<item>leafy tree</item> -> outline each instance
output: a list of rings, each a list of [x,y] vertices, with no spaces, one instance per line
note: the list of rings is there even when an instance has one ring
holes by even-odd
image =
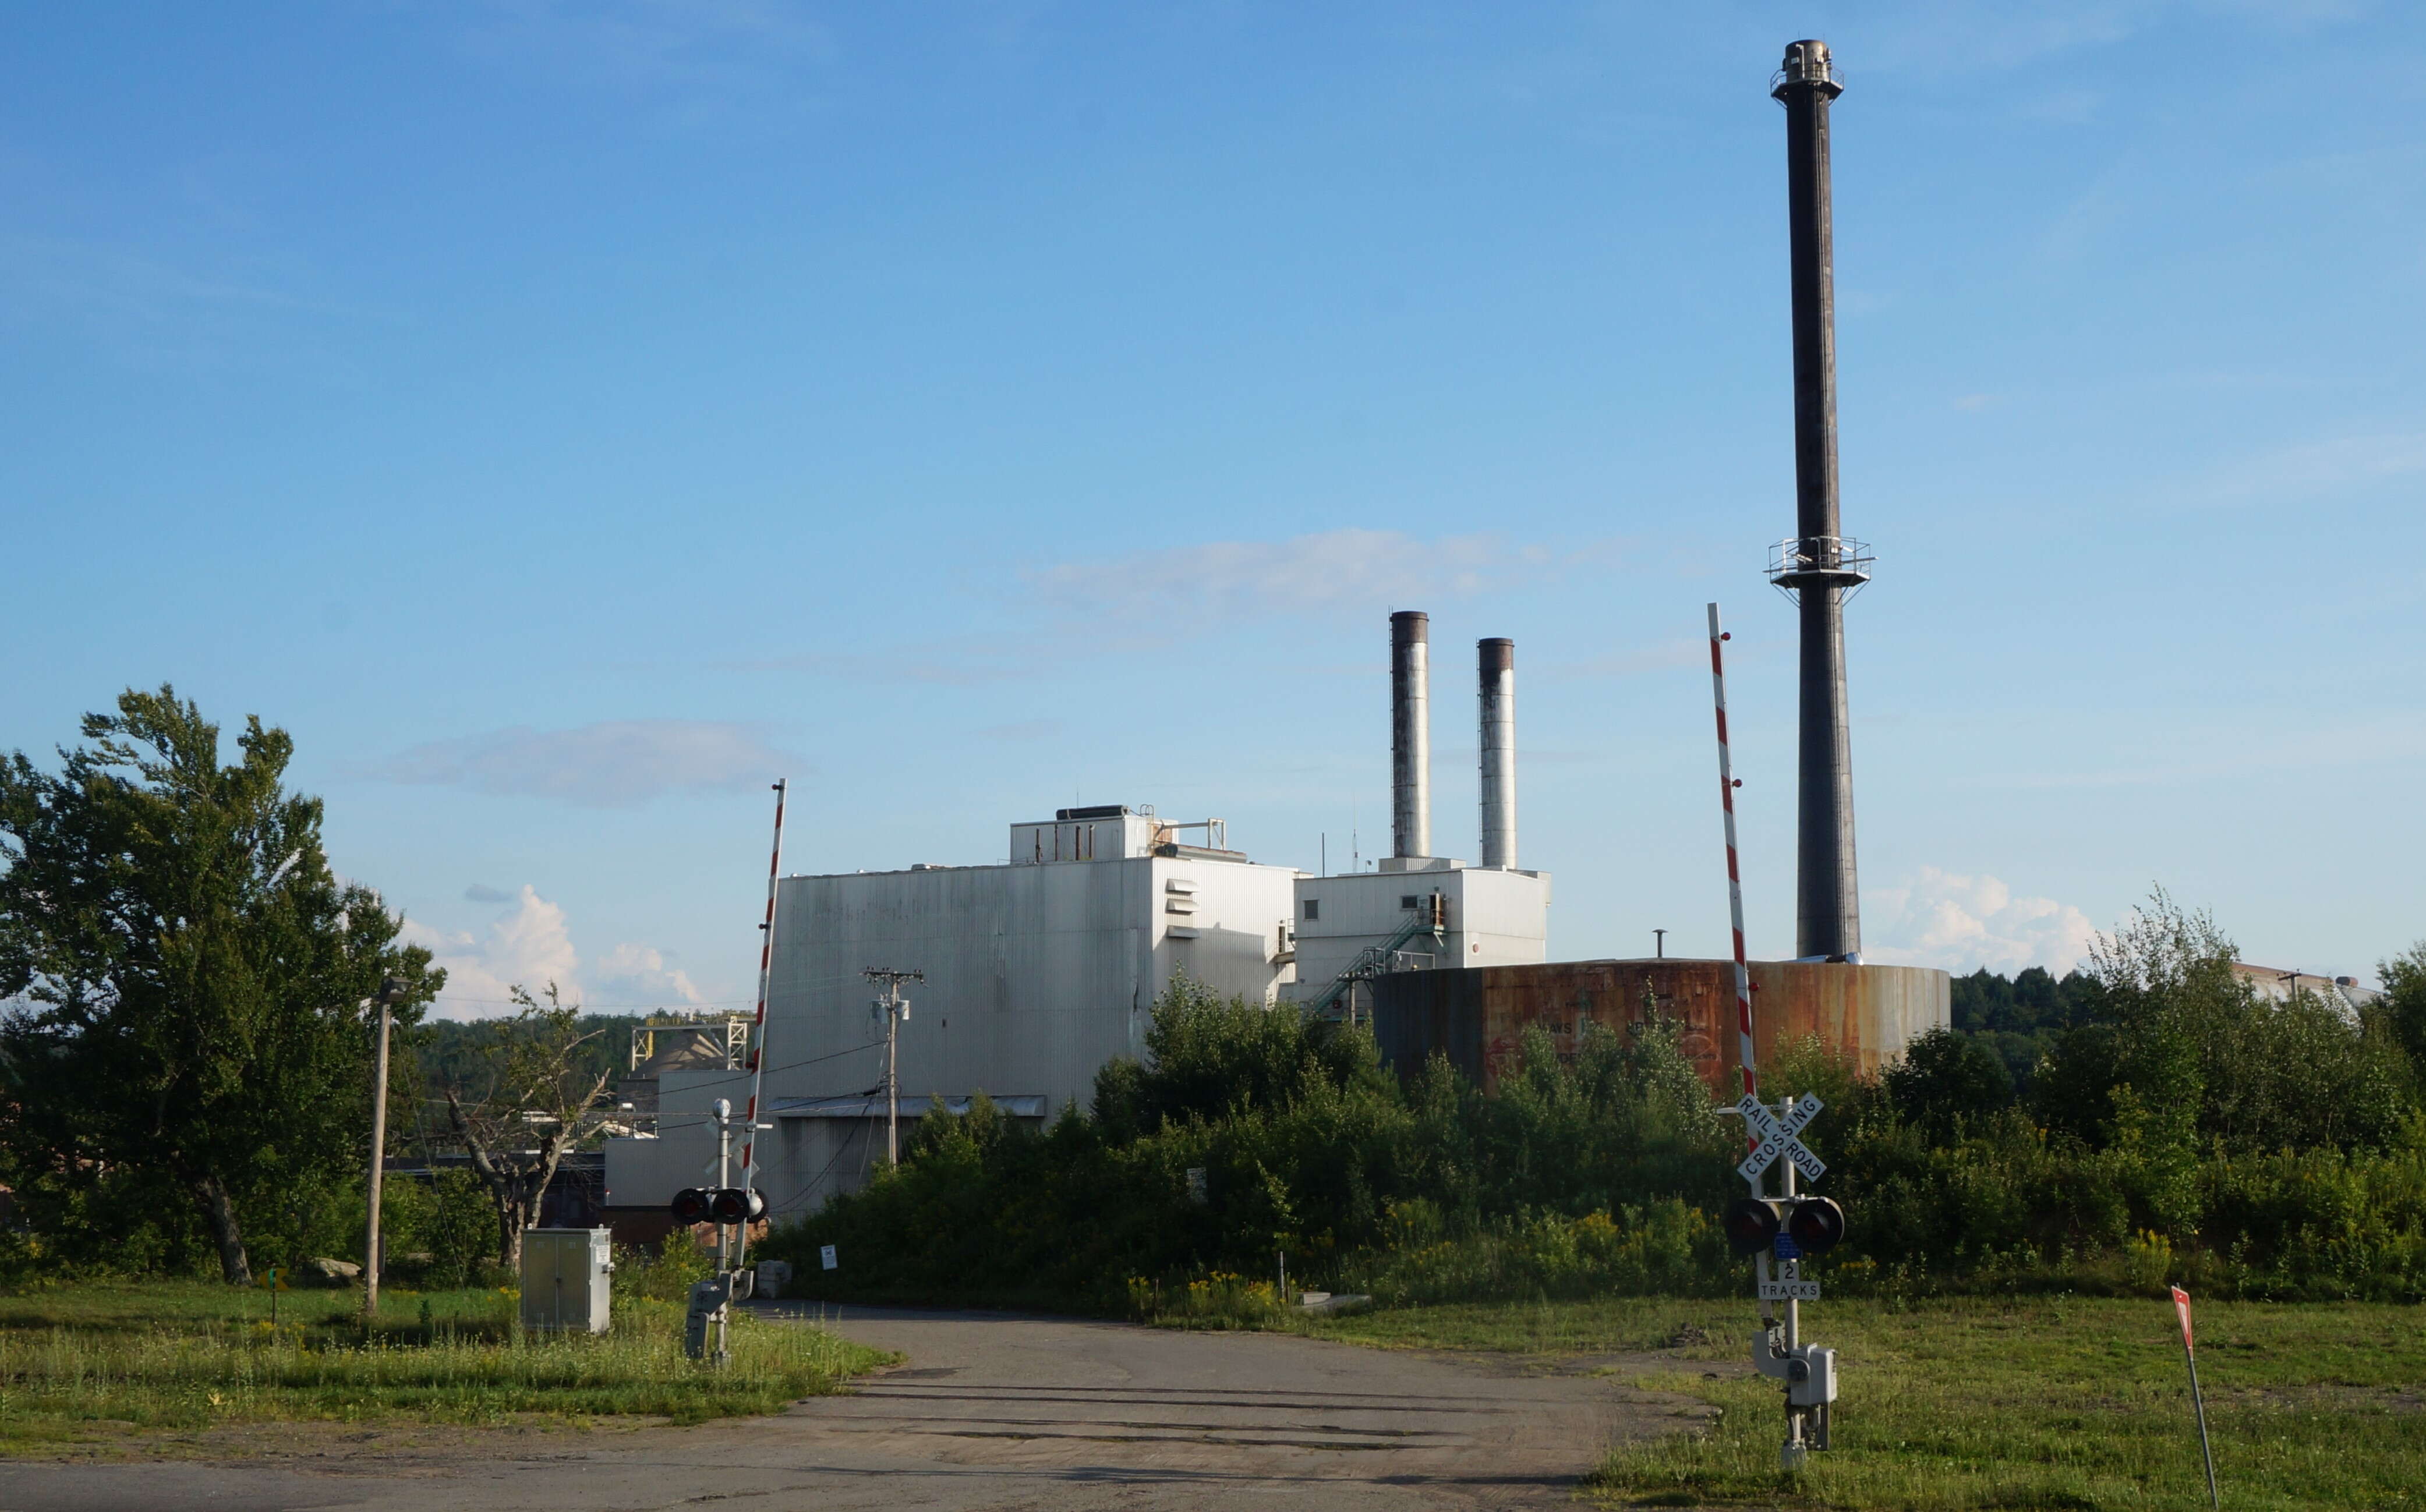
[[[1216,1119],[1238,1107],[1285,1106],[1318,1083],[1341,1090],[1357,1085],[1373,1091],[1385,1083],[1367,1036],[1338,1023],[1221,998],[1208,988],[1183,977],[1174,981],[1159,1001],[1146,1037],[1147,1061],[1115,1060],[1099,1071],[1092,1104],[1095,1117],[1116,1142],[1152,1134],[1167,1120]]]
[[[430,1087],[484,1086],[491,1054],[522,1032],[516,1018],[510,1016],[475,1021],[431,1020],[422,1023],[410,1035],[411,1048],[423,1081]],[[574,1059],[579,1069],[593,1075],[602,1072],[619,1076],[627,1069],[631,1031],[654,1021],[651,1016],[583,1014],[577,1022],[584,1040]]]
[[[2403,953],[2379,964],[2378,972],[2385,994],[2367,1015],[2370,1030],[2401,1051],[2409,1064],[2413,1086],[2426,1094],[2426,941],[2421,941]]]
[[[518,1268],[523,1232],[535,1223],[543,1197],[563,1156],[600,1133],[611,1111],[601,1102],[612,1070],[595,1070],[593,1044],[606,1030],[586,1027],[578,1006],[561,1005],[556,984],[549,984],[543,1005],[517,983],[509,990],[520,1010],[509,1022],[511,1032],[483,1046],[477,1071],[442,1086],[450,1131],[468,1155],[473,1170],[489,1189],[498,1225],[498,1256],[509,1268]]]
[[[445,980],[422,949],[396,944],[400,924],[367,888],[336,881],[321,849],[321,802],[283,789],[291,737],[249,717],[235,764],[219,765],[219,731],[165,684],[156,693],[125,692],[114,715],[88,715],[57,776],[41,771],[20,750],[0,767],[0,996],[15,1003],[0,1020],[0,1150],[27,1217],[72,1251],[124,1233],[150,1246],[137,1260],[174,1260],[198,1224],[228,1281],[249,1282],[248,1232],[301,1222],[298,1210],[349,1182],[366,1149],[371,1063],[365,1003],[390,973],[410,986],[399,1016],[412,1023]],[[116,1214],[156,1214],[151,1225]]]
[[[1978,1036],[1945,1029],[1933,1029],[1908,1046],[1902,1059],[1884,1072],[1884,1086],[1898,1111],[1937,1137],[1949,1139],[1962,1123],[1981,1121],[2014,1102],[2014,1081],[2004,1060]]]
[[[2380,1035],[2365,1034],[2337,1009],[2306,993],[2283,1003],[2261,998],[2233,969],[2234,946],[2207,915],[2186,913],[2161,891],[2093,951],[2088,1022],[2065,1032],[2033,1090],[2044,1121],[2102,1149],[2128,1145],[2132,1158],[2146,1161],[2154,1193],[2177,1215],[2160,1226],[2179,1230],[2190,1163],[2202,1146],[2243,1155],[2285,1150],[2386,1148],[2396,1138],[2409,1109],[2410,1094],[2400,1054]]]

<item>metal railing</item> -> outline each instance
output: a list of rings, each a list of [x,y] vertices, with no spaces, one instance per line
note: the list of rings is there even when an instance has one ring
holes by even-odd
[[[1442,893],[1431,893],[1384,943],[1367,946],[1304,1009],[1312,1017],[1329,1016],[1355,983],[1398,971],[1431,969],[1439,957],[1435,953],[1405,950],[1419,935],[1430,935],[1436,949],[1446,949],[1447,912]]]
[[[1809,584],[1845,587],[1848,598],[1871,579],[1875,559],[1868,542],[1844,537],[1802,537],[1787,539],[1771,544],[1766,574],[1771,583],[1791,597],[1794,589]]]

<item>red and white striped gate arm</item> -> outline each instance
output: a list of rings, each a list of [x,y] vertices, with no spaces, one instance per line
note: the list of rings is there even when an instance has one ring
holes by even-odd
[[[1729,637],[1721,631],[1719,604],[1712,603],[1706,606],[1712,673],[1733,941],[1734,978],[1738,1008],[1742,1094],[1757,1099],[1754,1032],[1733,793],[1737,784],[1732,773],[1723,673],[1722,642]],[[1757,1147],[1759,1138],[1747,1133],[1750,1145]]]
[[[754,1151],[765,1065],[765,1031],[770,978],[778,880],[780,876],[786,780],[778,780],[772,785],[777,796],[768,884],[762,930],[762,951],[751,1054],[752,1083],[744,1123],[743,1190],[756,1190]],[[742,1223],[736,1258],[746,1253],[750,1225]]]

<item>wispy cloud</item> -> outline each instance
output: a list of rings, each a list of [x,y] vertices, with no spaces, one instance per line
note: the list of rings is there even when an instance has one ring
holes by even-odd
[[[1039,603],[1062,615],[1089,619],[1163,620],[1174,612],[1215,620],[1283,613],[1365,613],[1383,605],[1412,606],[1429,600],[1470,598],[1539,581],[1581,564],[1582,556],[1604,562],[1614,553],[1606,543],[1579,553],[1512,543],[1490,534],[1422,540],[1393,530],[1346,529],[1283,539],[1218,541],[1031,569],[1022,574],[1024,586]]]
[[[2166,0],[2078,0],[2074,3],[2013,6],[1987,0],[1937,0],[1935,4],[1913,8],[1903,23],[1876,29],[1865,53],[1865,66],[1889,72],[1961,73],[1990,68],[2009,68],[2031,60],[2120,41],[2159,19],[2170,7]]]
[[[1067,728],[1065,721],[1056,718],[1043,718],[993,725],[973,732],[976,738],[1002,742],[1020,742],[1048,739],[1059,736]]]
[[[2238,495],[2273,498],[2288,493],[2313,494],[2426,474],[2426,430],[2346,435],[2284,446],[2248,460],[2235,469],[2230,488]]]
[[[1000,604],[1001,627],[948,637],[729,664],[738,670],[791,670],[860,680],[971,685],[1028,677],[1076,659],[1156,651],[1173,643],[1286,618],[1355,618],[1391,607],[1415,607],[1523,590],[1578,571],[1607,571],[1623,558],[1620,543],[1607,540],[1575,545],[1519,544],[1490,534],[1422,539],[1396,531],[1348,529],[1279,539],[1219,541],[1027,567],[1014,574]]]
[[[597,4],[560,3],[557,0],[491,0],[457,38],[462,53],[482,63],[506,67],[536,65],[550,78],[588,87],[702,94],[762,93],[803,62],[827,61],[835,52],[833,34],[801,7],[766,0],[610,0]]]
[[[2426,757],[2426,720],[2407,713],[2328,724],[2312,720],[2276,731],[2270,721],[2253,720],[2203,732],[2181,729],[2162,750],[2121,752],[2123,760],[2107,765],[2070,771],[2033,770],[1975,773],[1954,779],[1951,785],[1961,789],[2063,790],[2180,784],[2268,772],[2323,771],[2358,765],[2412,762]]]
[[[301,288],[313,281],[305,270],[265,268],[255,260],[187,252],[187,258],[239,266],[192,266],[126,247],[80,238],[0,233],[0,323],[73,325],[87,341],[126,365],[144,371],[247,371],[302,361],[327,373],[350,373],[352,360],[320,332],[332,327],[347,334],[388,316],[378,311],[315,297]]]
[[[718,722],[657,719],[600,722],[565,730],[545,731],[521,727],[418,746],[370,766],[366,775],[395,782],[451,786],[495,796],[546,797],[589,807],[629,807],[671,792],[745,788],[801,765],[800,761],[771,747],[751,726]]]
[[[968,687],[1033,676],[1071,653],[1066,639],[1030,631],[970,635],[834,652],[808,652],[720,664],[720,668],[740,671],[791,671],[858,681],[926,684],[956,687]]]
[[[1621,649],[1595,657],[1548,663],[1542,670],[1556,678],[1601,678],[1630,675],[1707,665],[1709,652],[1706,639],[1675,637],[1650,646]]]

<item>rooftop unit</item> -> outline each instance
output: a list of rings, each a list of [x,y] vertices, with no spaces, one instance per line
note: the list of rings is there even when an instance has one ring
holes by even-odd
[[[1129,860],[1152,856],[1197,855],[1209,859],[1246,861],[1245,854],[1227,849],[1226,820],[1216,818],[1189,821],[1162,820],[1149,805],[1134,810],[1123,804],[1059,809],[1054,819],[1011,825],[1009,860],[1011,865],[1039,865],[1063,862]],[[1185,844],[1177,838],[1181,831],[1203,831],[1206,840],[1204,845]]]

